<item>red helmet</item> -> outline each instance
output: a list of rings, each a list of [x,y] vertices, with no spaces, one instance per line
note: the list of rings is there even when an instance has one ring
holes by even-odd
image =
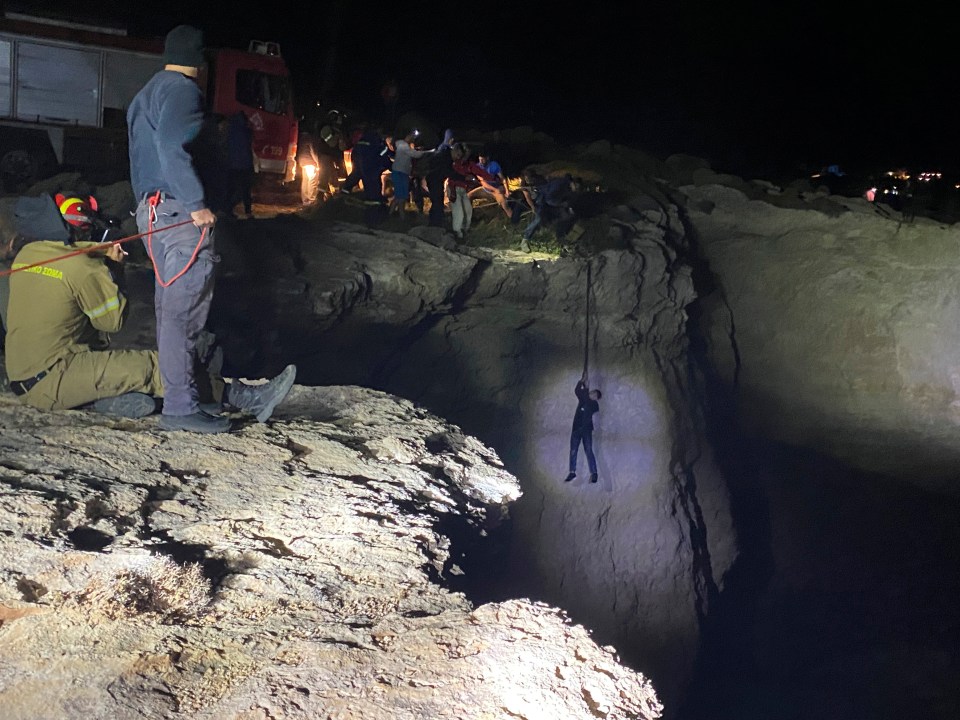
[[[66,221],[75,227],[84,229],[90,226],[93,214],[97,212],[98,208],[96,199],[92,196],[88,196],[86,200],[76,196],[58,193],[54,199],[61,213]]]

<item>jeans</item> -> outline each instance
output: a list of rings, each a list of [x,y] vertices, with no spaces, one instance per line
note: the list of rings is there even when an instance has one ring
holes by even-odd
[[[583,429],[575,428],[571,431],[570,446],[569,472],[576,473],[577,460],[579,447],[582,442],[587,459],[589,469],[591,474],[598,474],[596,461],[592,446],[592,428]]]
[[[166,288],[155,282],[155,304],[159,368],[164,390],[163,414],[188,415],[199,411],[199,395],[194,373],[198,339],[205,326],[213,295],[215,262],[219,259],[214,255],[212,230],[208,230],[195,261],[184,274]],[[152,235],[149,249],[160,275],[166,283],[187,265],[200,238],[200,229],[191,223]],[[154,231],[190,219],[190,215],[176,199],[169,199],[157,206]],[[137,223],[141,233],[149,229],[150,207],[145,199],[137,208]],[[146,247],[148,238],[143,240]]]

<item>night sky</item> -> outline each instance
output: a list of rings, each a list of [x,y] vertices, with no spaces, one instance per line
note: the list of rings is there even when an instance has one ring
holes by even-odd
[[[132,32],[159,35],[182,21],[204,28],[209,44],[242,47],[251,38],[279,41],[293,73],[298,102],[304,107],[319,99],[376,119],[383,111],[379,88],[392,76],[399,86],[399,110],[416,110],[441,126],[497,128],[528,124],[565,142],[605,139],[635,144],[658,156],[680,151],[701,155],[730,171],[802,173],[831,163],[850,168],[933,167],[950,173],[960,168],[960,132],[954,27],[949,4],[923,1],[891,10],[876,3],[838,3],[819,0],[802,5],[741,0],[723,3],[698,0],[659,0],[618,9],[597,2],[570,7],[556,2],[379,4],[334,0],[305,7],[287,0],[262,4],[257,10],[240,10],[245,4],[172,1],[168,3],[96,10],[84,4],[87,18],[124,22]],[[7,8],[78,6],[55,0],[43,3],[7,2]]]

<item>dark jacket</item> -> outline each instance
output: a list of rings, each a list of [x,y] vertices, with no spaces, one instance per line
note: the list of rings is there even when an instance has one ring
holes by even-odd
[[[373,130],[366,130],[355,142],[352,149],[352,159],[354,166],[362,174],[378,174],[387,167],[381,154],[384,148],[384,142],[379,133]]]
[[[177,72],[164,70],[155,74],[133,99],[127,113],[131,178],[134,195],[139,199],[144,193],[160,190],[168,193],[179,201],[189,213],[205,208],[204,191],[187,147],[197,138],[203,123],[202,95],[195,81]]]
[[[575,393],[579,401],[573,422],[573,430],[586,431],[593,431],[592,415],[599,411],[599,403],[589,397],[589,391],[582,379],[576,384]]]
[[[536,204],[539,206],[562,207],[574,196],[570,186],[572,179],[569,174],[561,177],[553,178],[547,181],[537,189]]]
[[[254,170],[253,153],[253,132],[248,120],[243,112],[238,112],[231,116],[228,122],[227,144],[229,168],[233,170]]]

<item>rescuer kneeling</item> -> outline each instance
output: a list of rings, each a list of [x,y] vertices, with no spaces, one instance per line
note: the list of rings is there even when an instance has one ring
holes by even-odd
[[[12,268],[5,349],[10,388],[25,403],[44,410],[70,409],[92,404],[94,410],[110,415],[133,418],[143,417],[156,411],[156,399],[164,396],[156,350],[107,350],[110,335],[121,330],[129,308],[121,287],[124,252],[119,244],[77,240],[87,235],[89,208],[77,197],[61,204],[70,225],[49,195],[37,197],[18,197],[15,211],[17,236],[13,239],[15,256]],[[290,390],[295,378],[296,368],[291,365],[270,382],[256,386],[235,382],[226,387],[219,377],[211,378],[208,401],[250,411],[263,423]]]

